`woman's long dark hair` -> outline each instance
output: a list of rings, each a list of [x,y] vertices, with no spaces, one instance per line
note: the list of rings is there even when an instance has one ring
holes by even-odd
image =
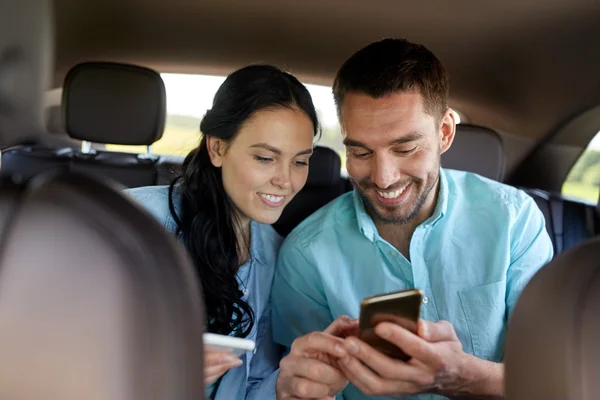
[[[239,227],[232,204],[224,189],[221,170],[212,164],[208,153],[206,137],[211,136],[227,141],[234,139],[242,126],[258,111],[272,109],[285,108],[304,112],[313,122],[315,136],[319,130],[317,115],[309,92],[295,77],[272,66],[254,65],[237,70],[228,76],[215,95],[211,109],[207,111],[200,125],[200,130],[204,135],[198,147],[188,154],[183,165],[183,174],[172,182],[169,193],[169,203],[170,211],[177,225],[177,235],[182,241],[193,261],[203,289],[209,332],[245,337],[250,333],[255,322],[253,312],[248,303],[242,299],[243,293],[239,288],[237,280],[237,270],[241,263],[236,232]],[[180,199],[178,213],[173,203],[173,190],[178,190]]]

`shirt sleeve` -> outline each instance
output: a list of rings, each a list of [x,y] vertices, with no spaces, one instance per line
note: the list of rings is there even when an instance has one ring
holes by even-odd
[[[284,243],[279,253],[272,291],[271,302],[274,340],[289,349],[296,338],[314,331],[323,331],[333,320],[325,295],[321,278],[316,267],[316,264],[307,246],[302,246],[288,239]]]
[[[526,197],[522,207],[518,210],[515,221],[511,228],[511,261],[507,275],[507,290],[506,294],[507,318],[509,319],[523,290],[533,276],[553,258],[553,246],[549,235],[547,231],[543,214],[534,201],[528,195],[524,194]]]
[[[279,371],[278,367],[281,356],[281,346],[273,341],[270,311],[268,306],[264,311],[258,325],[258,331],[256,343],[257,352],[252,359],[248,379],[248,383],[246,391],[246,400],[272,399],[276,399],[276,383]]]

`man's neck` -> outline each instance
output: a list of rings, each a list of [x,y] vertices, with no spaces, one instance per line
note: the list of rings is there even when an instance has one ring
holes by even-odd
[[[410,243],[413,235],[417,227],[433,215],[437,202],[440,186],[439,178],[437,183],[430,193],[427,199],[415,217],[404,224],[396,224],[384,223],[380,221],[375,221],[375,225],[378,231],[379,235],[393,246],[410,261]]]

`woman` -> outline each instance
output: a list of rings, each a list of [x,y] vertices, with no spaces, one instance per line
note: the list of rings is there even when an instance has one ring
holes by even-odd
[[[271,337],[268,301],[280,238],[270,225],[277,221],[286,205],[305,186],[314,137],[319,130],[316,112],[309,92],[296,78],[271,66],[248,66],[228,76],[215,95],[212,108],[205,115],[200,126],[203,137],[199,146],[185,158],[182,176],[169,185],[127,190],[183,242],[194,264],[202,285],[207,316],[207,328],[209,332],[248,338],[256,341],[256,353],[248,352],[238,359],[229,357],[223,353],[206,352],[204,373],[208,392],[216,399],[242,399],[277,369],[280,355]]]

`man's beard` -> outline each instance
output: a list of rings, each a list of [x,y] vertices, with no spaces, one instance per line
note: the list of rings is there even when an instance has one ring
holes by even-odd
[[[363,190],[357,183],[353,181],[353,185],[362,199],[366,210],[371,217],[377,222],[385,224],[406,224],[413,220],[418,215],[429,196],[431,192],[436,186],[439,179],[440,172],[439,166],[434,172],[429,173],[427,179],[428,185],[420,190],[415,199],[412,203],[403,205],[408,211],[401,214],[385,213],[381,212],[381,208],[378,208],[368,196],[366,196]],[[415,178],[411,178],[408,184],[413,186],[409,190],[417,190],[424,181]],[[378,189],[375,185],[368,181],[365,190],[370,189]],[[380,206],[391,211],[401,206],[394,206],[390,207]],[[405,186],[407,184],[399,186]]]

